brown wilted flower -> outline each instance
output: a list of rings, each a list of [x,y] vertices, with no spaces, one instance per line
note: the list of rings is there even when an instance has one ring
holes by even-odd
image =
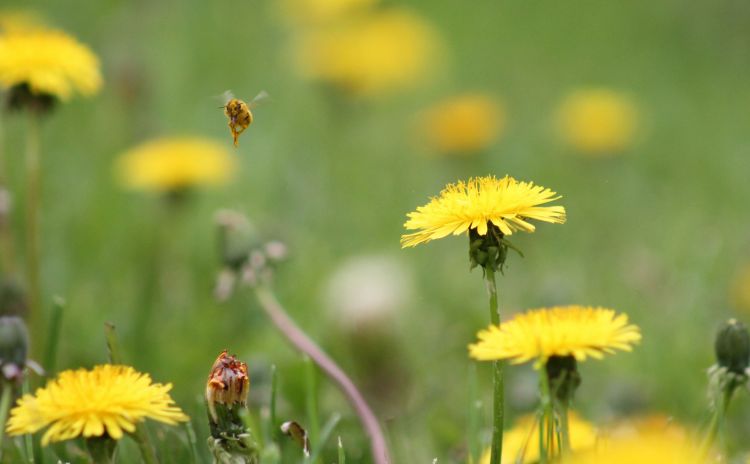
[[[216,404],[222,404],[231,407],[237,405],[245,406],[249,390],[249,380],[247,364],[239,360],[233,355],[228,355],[227,350],[223,350],[212,366],[207,382],[206,391],[206,400],[211,418],[216,424],[219,420],[216,410]]]

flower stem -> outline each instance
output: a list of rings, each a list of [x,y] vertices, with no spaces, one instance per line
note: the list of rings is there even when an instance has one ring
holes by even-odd
[[[571,450],[571,444],[569,430],[569,408],[567,403],[563,401],[560,401],[559,408],[560,413],[561,443],[562,456],[564,457],[568,455]]]
[[[28,123],[26,133],[26,154],[25,158],[26,170],[26,236],[27,258],[27,276],[30,294],[29,321],[31,333],[41,333],[39,324],[41,320],[40,307],[42,299],[41,295],[40,272],[40,250],[39,223],[41,176],[40,149],[39,114],[34,111],[29,111]]]
[[[494,361],[492,365],[493,377],[493,422],[491,452],[490,464],[500,464],[502,456],[503,432],[504,412],[504,392],[503,361]],[[497,290],[495,278],[495,270],[490,266],[485,266],[484,272],[485,285],[488,293],[489,303],[490,320],[493,325],[499,325],[500,321]]]
[[[6,420],[8,415],[12,394],[12,385],[9,381],[3,380],[2,383],[2,395],[0,398],[0,459],[2,456],[2,448],[4,436]]]
[[[155,450],[150,440],[144,424],[138,424],[132,436],[139,448],[144,464],[158,464]],[[108,321],[105,325],[105,337],[109,355],[110,364],[123,364],[120,346],[118,341],[114,324]]]
[[[550,453],[551,442],[550,437],[553,426],[553,410],[552,398],[550,394],[550,388],[546,365],[542,365],[539,370],[540,374],[541,405],[542,413],[539,428],[540,464],[547,464]]]
[[[2,112],[0,112],[0,261],[1,269],[4,274],[9,275],[14,272],[14,246],[12,232],[10,226],[11,194],[8,188],[6,188],[8,173],[8,167],[5,149],[4,124]]]
[[[701,458],[701,462],[705,461],[715,440],[726,413],[734,391],[734,385],[731,384],[723,389],[722,404],[716,406],[716,407],[701,445],[699,455]]]
[[[101,437],[90,437],[86,439],[86,448],[93,461],[98,464],[110,464],[114,463],[114,453],[117,443],[106,434]]]
[[[336,363],[303,332],[292,320],[278,301],[272,291],[264,285],[253,286],[255,295],[262,308],[272,322],[293,346],[304,353],[317,364],[320,368],[340,389],[351,403],[370,439],[373,462],[377,464],[387,464],[391,462],[387,445],[383,434],[377,419],[359,391],[351,380]]]

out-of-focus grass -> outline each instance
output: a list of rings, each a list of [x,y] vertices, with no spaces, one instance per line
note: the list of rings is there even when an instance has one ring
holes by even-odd
[[[329,315],[322,298],[328,276],[350,255],[364,253],[394,254],[414,276],[414,298],[393,324],[383,347],[400,367],[381,380],[401,388],[397,405],[381,409],[398,462],[425,462],[435,455],[450,461],[465,438],[468,359],[465,346],[488,321],[479,272],[468,273],[465,238],[446,239],[427,247],[400,251],[398,240],[405,213],[437,193],[445,183],[472,175],[497,174],[532,180],[560,192],[570,217],[566,225],[512,238],[527,257],[514,256],[499,283],[503,313],[553,303],[602,304],[628,313],[643,330],[644,342],[633,352],[583,366],[579,406],[589,417],[603,420],[634,409],[662,410],[696,424],[705,418],[705,368],[712,362],[711,343],[717,322],[731,315],[725,296],[733,269],[750,257],[747,129],[750,125],[747,44],[750,6],[729,0],[690,5],[675,1],[463,2],[407,2],[436,25],[448,50],[444,70],[419,89],[373,101],[346,102],[325,89],[297,79],[289,65],[284,31],[271,2],[23,2],[90,45],[102,59],[106,84],[101,96],[60,106],[44,124],[42,146],[44,170],[43,277],[46,295],[59,294],[67,300],[57,363],[61,368],[105,362],[102,322],[115,321],[121,334],[127,358],[158,380],[174,382],[174,397],[195,419],[200,446],[206,430],[200,397],[208,368],[220,349],[227,348],[251,364],[254,405],[268,402],[269,364],[279,366],[279,418],[305,418],[304,367],[298,355],[288,348],[245,295],[221,305],[213,300],[212,287],[217,265],[212,217],[218,207],[234,207],[247,213],[259,228],[288,242],[292,254],[275,279],[282,299],[302,326],[363,382],[368,367]],[[153,135],[196,134],[232,141],[214,97],[229,88],[246,99],[265,88],[274,101],[260,108],[236,151],[242,166],[236,182],[226,188],[197,192],[180,213],[169,219],[158,199],[122,191],[112,179],[115,155]],[[508,121],[503,139],[487,153],[468,159],[433,159],[416,155],[408,130],[413,113],[445,95],[478,89],[503,97]],[[556,106],[569,91],[592,85],[626,90],[642,112],[639,137],[624,156],[606,160],[581,159],[559,144],[551,127]],[[321,422],[335,409],[345,414],[334,434],[343,436],[349,462],[367,459],[364,437],[339,394],[321,378]],[[23,120],[12,116],[5,127],[17,202],[14,230],[21,231]],[[142,296],[154,239],[161,227],[170,228],[160,253],[167,263],[153,300]],[[509,374],[510,411],[528,408],[528,368],[511,368]],[[146,303],[152,313],[147,348],[134,346],[133,315]],[[738,436],[747,431],[746,399],[739,400],[731,418]],[[479,366],[480,384],[490,377],[486,366]]]

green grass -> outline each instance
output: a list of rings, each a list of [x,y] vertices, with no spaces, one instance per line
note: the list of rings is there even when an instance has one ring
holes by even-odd
[[[106,84],[100,95],[59,106],[43,123],[43,168],[42,271],[47,317],[52,314],[52,295],[66,299],[56,363],[58,370],[106,362],[103,323],[111,320],[118,326],[125,360],[161,382],[173,382],[175,399],[193,418],[199,451],[207,458],[205,412],[201,398],[209,367],[222,348],[238,354],[251,368],[251,408],[269,407],[272,364],[278,366],[277,420],[307,420],[305,363],[273,329],[248,295],[241,293],[225,304],[215,302],[211,293],[218,268],[213,213],[228,206],[245,212],[260,230],[289,244],[290,258],[275,275],[280,298],[300,325],[363,384],[379,383],[397,394],[373,399],[391,441],[396,462],[458,462],[465,445],[469,388],[466,346],[488,321],[480,271],[468,272],[465,238],[452,238],[409,250],[398,249],[404,215],[450,182],[472,175],[510,174],[560,191],[570,217],[564,226],[541,225],[535,234],[513,237],[527,257],[511,256],[508,269],[498,282],[503,313],[559,302],[606,305],[628,313],[643,330],[644,341],[634,352],[583,364],[578,406],[589,419],[603,421],[628,412],[662,411],[695,426],[706,422],[705,370],[712,362],[712,339],[719,322],[732,315],[726,289],[735,269],[750,258],[747,127],[750,121],[745,32],[750,25],[750,7],[728,0],[687,5],[679,1],[436,1],[406,2],[437,25],[450,56],[442,72],[418,89],[369,102],[337,101],[321,88],[299,79],[288,64],[285,32],[269,2],[191,2],[15,2],[36,9],[93,48],[101,58]],[[195,133],[232,143],[224,118],[213,97],[228,89],[248,99],[264,88],[274,101],[258,109],[236,152],[242,166],[235,182],[224,188],[196,192],[180,212],[170,218],[158,198],[123,191],[112,178],[113,161],[119,153],[152,136]],[[412,297],[378,340],[360,344],[340,329],[322,297],[330,275],[348,256],[373,253],[393,256],[413,275]],[[407,128],[414,113],[440,97],[465,90],[487,91],[502,98],[509,117],[504,137],[485,154],[468,159],[432,159],[415,154]],[[611,161],[579,158],[558,142],[551,127],[554,108],[567,91],[589,85],[613,87],[631,93],[640,107],[642,124],[634,147]],[[342,436],[348,462],[369,462],[365,438],[344,398],[322,376],[318,376],[318,418],[343,414],[323,453],[325,463],[338,457],[335,437]],[[23,231],[23,118],[8,115],[4,120],[12,190],[16,200],[14,231]],[[508,368],[509,411],[514,415],[535,407],[522,387],[532,374],[530,366]],[[748,432],[747,397],[740,394],[729,416],[735,441]],[[486,406],[481,423],[489,427],[489,366],[479,365],[477,387]],[[139,312],[148,313],[148,333],[134,334]],[[368,365],[391,366],[374,379]],[[160,259],[158,272],[148,263]],[[179,433],[155,427],[168,436]]]

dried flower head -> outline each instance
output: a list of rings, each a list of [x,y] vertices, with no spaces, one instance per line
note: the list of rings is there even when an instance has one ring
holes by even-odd
[[[174,403],[168,393],[173,385],[153,383],[149,375],[137,372],[132,367],[115,365],[99,365],[90,370],[82,369],[64,371],[55,379],[49,381],[45,387],[37,390],[34,395],[27,394],[20,398],[12,411],[7,426],[8,433],[12,435],[31,434],[48,427],[42,438],[42,445],[80,437],[98,437],[106,435],[116,440],[122,438],[124,432],[132,433],[138,423],[148,418],[172,425],[189,419]]]
[[[245,406],[250,387],[247,365],[243,362],[239,361],[234,355],[228,355],[227,350],[223,350],[214,363],[209,374],[206,387],[206,399],[209,410],[209,414],[214,422],[219,421],[215,406],[218,404],[226,405],[230,407],[237,405]]]

